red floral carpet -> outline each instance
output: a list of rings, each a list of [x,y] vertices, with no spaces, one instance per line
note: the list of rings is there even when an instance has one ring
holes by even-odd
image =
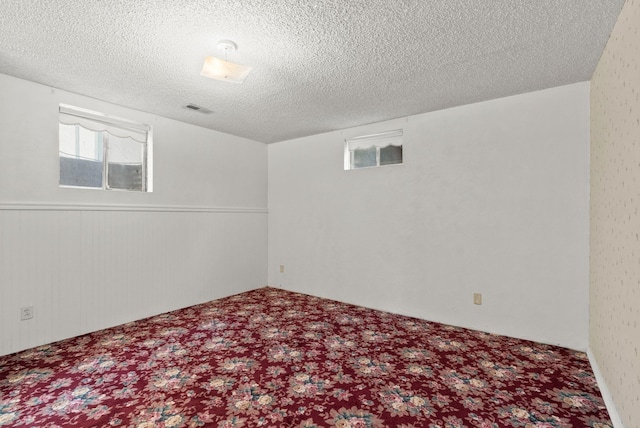
[[[159,427],[449,427],[611,427],[610,422],[585,353],[423,321],[272,288],[264,288],[0,358],[0,426]]]

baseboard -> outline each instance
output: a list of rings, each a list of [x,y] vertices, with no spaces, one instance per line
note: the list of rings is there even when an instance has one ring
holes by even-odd
[[[589,360],[601,393],[614,428],[625,428],[617,411],[612,397],[610,393],[604,378],[600,370],[596,360],[590,348],[588,348],[587,353]]]

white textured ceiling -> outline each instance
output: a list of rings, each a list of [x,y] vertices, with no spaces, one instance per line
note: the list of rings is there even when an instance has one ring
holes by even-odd
[[[625,0],[187,0],[0,0],[0,72],[128,107],[268,143],[582,81],[589,81]],[[215,44],[220,39],[232,39],[240,47],[228,60],[255,67],[242,86],[208,79],[199,75],[204,58],[216,53]],[[190,102],[210,109],[216,113],[205,115],[182,108]]]

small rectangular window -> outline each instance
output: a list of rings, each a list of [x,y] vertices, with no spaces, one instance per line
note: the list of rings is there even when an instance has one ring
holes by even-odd
[[[344,155],[344,169],[347,170],[403,163],[403,130],[395,130],[387,132],[376,134],[360,136],[345,140]]]
[[[111,190],[115,189],[120,190],[151,192],[151,143],[152,133],[151,126],[66,105],[60,105],[59,114],[59,148],[60,176],[59,185],[65,187],[78,187]]]

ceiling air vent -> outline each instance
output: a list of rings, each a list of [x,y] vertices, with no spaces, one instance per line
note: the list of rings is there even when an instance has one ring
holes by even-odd
[[[204,107],[196,105],[196,104],[191,103],[183,107],[184,108],[189,110],[196,111],[203,114],[211,114],[214,112],[213,111]]]

